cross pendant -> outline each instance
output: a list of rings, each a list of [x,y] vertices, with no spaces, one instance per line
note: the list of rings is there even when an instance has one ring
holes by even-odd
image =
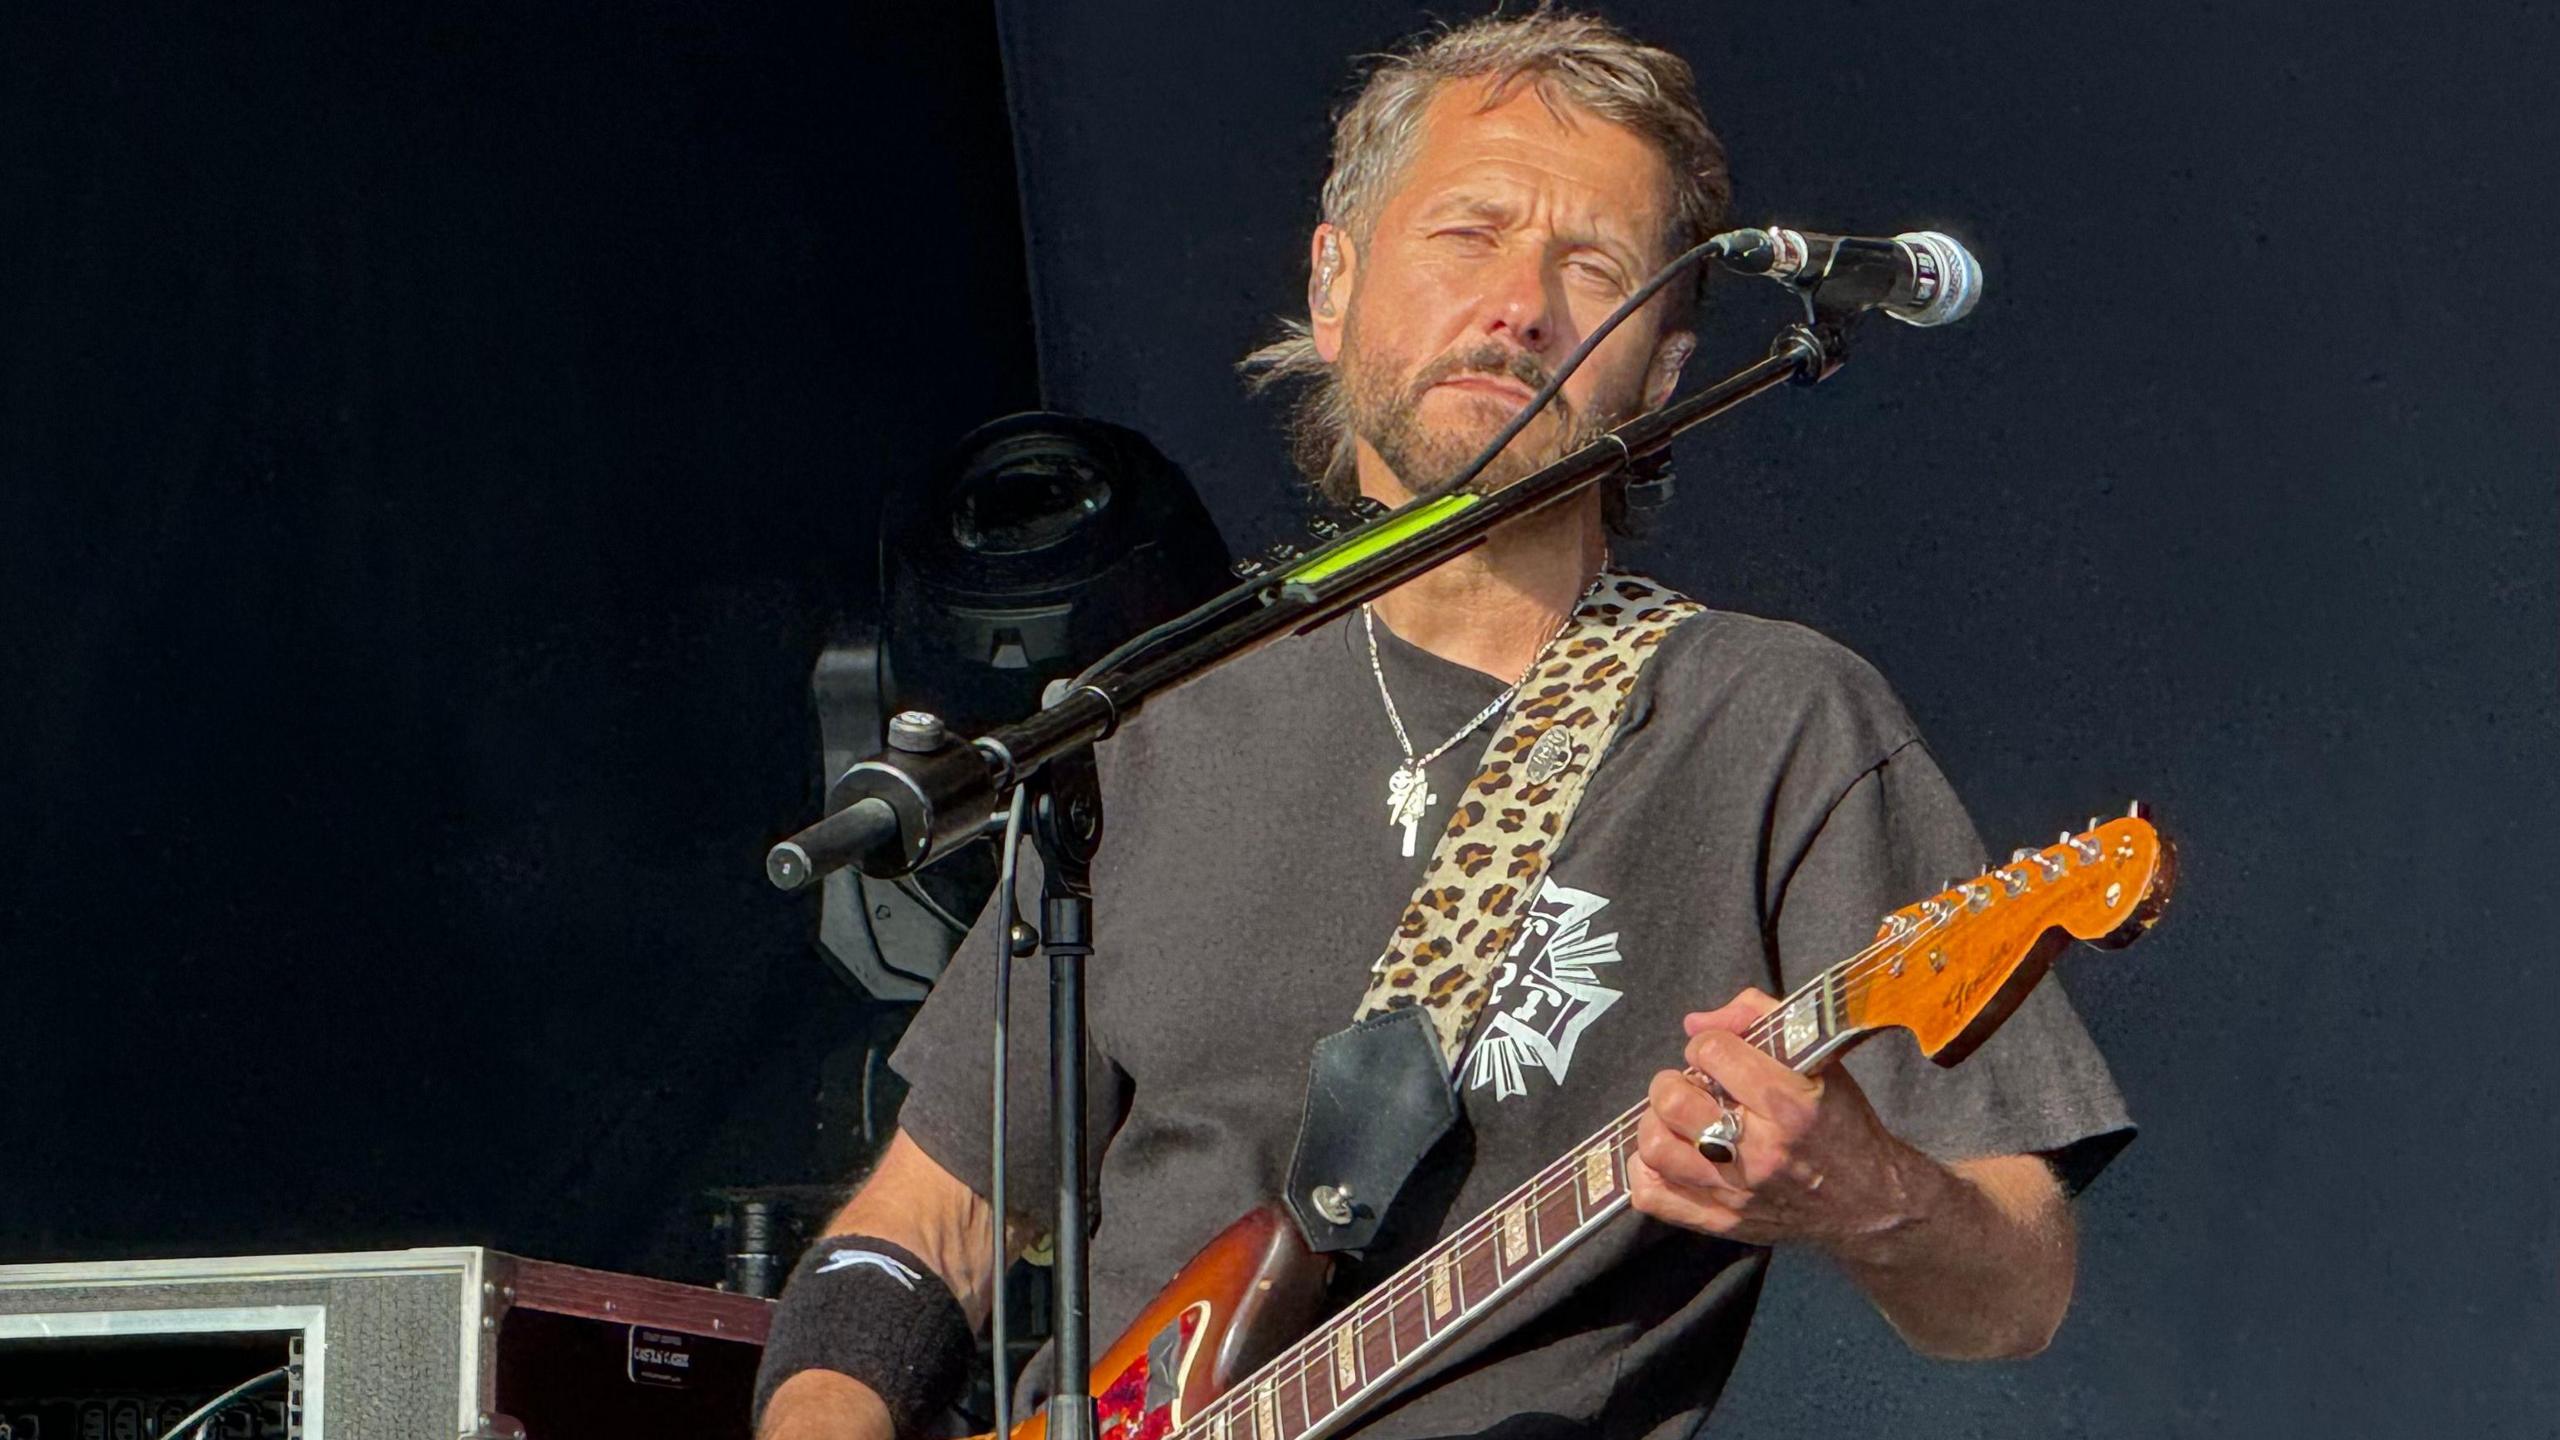
[[[1418,768],[1409,765],[1400,767],[1391,775],[1388,800],[1391,824],[1402,826],[1402,854],[1407,857],[1415,856],[1418,827],[1427,816],[1429,806],[1437,802],[1436,795],[1428,793],[1426,774]]]

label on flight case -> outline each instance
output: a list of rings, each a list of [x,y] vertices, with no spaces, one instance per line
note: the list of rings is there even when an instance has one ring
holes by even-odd
[[[635,1325],[628,1326],[627,1376],[633,1383],[682,1388],[690,1383],[694,1358],[691,1348],[695,1337],[685,1333]]]

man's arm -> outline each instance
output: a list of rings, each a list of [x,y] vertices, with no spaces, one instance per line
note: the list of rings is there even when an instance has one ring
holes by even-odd
[[[1913,1150],[1918,1162],[1914,1190],[1943,1186],[1943,1193],[1915,1200],[1913,1224],[1875,1236],[1869,1243],[1832,1252],[1855,1282],[1915,1351],[1947,1359],[2023,1358],[2046,1347],[2068,1310],[2074,1283],[2076,1236],[2067,1202],[2049,1164],[2033,1154],[1986,1157],[1945,1166]]]
[[[1844,1068],[1803,1077],[1738,1036],[1776,1002],[1751,990],[1720,1010],[1688,1017],[1687,1065],[1715,1080],[1744,1112],[1738,1159],[1720,1167],[1699,1156],[1692,1139],[1720,1114],[1718,1102],[1678,1070],[1656,1075],[1629,1183],[1633,1208],[1673,1224],[1754,1244],[1807,1244],[1831,1254],[1914,1349],[1940,1358],[2003,1358],[2030,1355],[2047,1345],[2068,1310],[2077,1246],[2066,1199],[2048,1166],[2035,1156],[2009,1155],[1942,1164],[1891,1135]]]
[[[901,1130],[895,1134],[875,1170],[829,1225],[828,1234],[862,1234],[890,1241],[922,1259],[952,1292],[972,1330],[984,1324],[993,1295],[992,1209],[978,1194],[945,1170]],[[890,1414],[879,1395],[862,1382],[830,1371],[808,1369],[783,1382],[766,1406],[759,1440],[894,1440]],[[1019,1253],[1026,1234],[1018,1216],[1007,1234],[1007,1257]]]

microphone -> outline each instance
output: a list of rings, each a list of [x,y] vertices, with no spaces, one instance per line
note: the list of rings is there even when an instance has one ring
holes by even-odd
[[[1772,227],[1726,232],[1722,264],[1736,272],[1775,279],[1805,293],[1819,292],[1827,305],[1882,310],[1890,317],[1915,326],[1945,325],[1968,315],[1980,298],[1984,282],[1980,265],[1958,240],[1939,232],[1910,232],[1888,239],[1840,236]]]

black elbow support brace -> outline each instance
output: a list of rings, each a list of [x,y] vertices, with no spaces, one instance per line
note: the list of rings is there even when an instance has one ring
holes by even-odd
[[[755,1414],[759,1423],[775,1390],[790,1376],[817,1368],[849,1376],[879,1393],[901,1438],[925,1433],[963,1392],[977,1346],[957,1299],[934,1271],[908,1250],[872,1236],[837,1236],[813,1242],[786,1285],[775,1312],[756,1379]]]

